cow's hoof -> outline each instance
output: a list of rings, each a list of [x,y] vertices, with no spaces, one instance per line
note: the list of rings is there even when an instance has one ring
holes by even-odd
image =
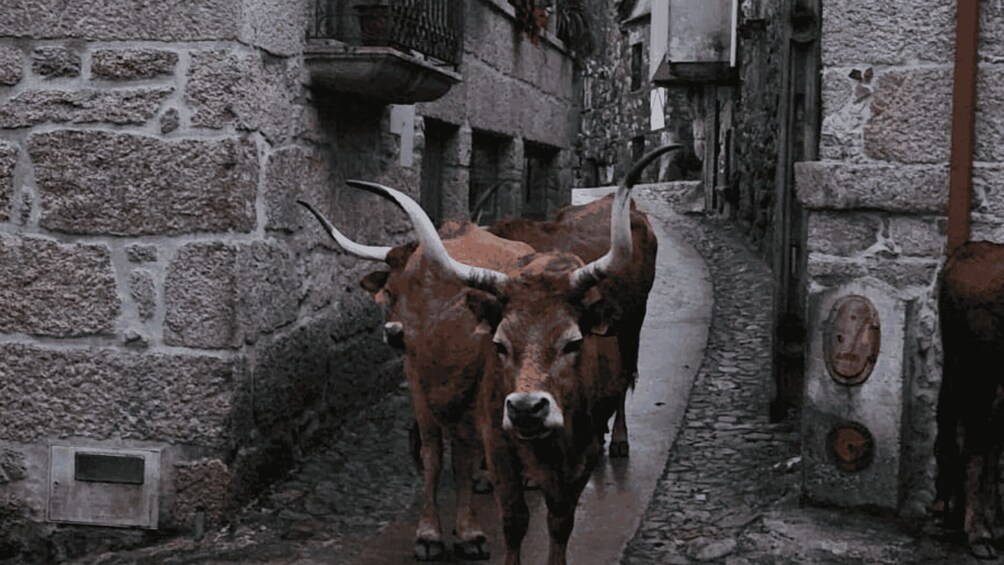
[[[455,542],[453,547],[455,555],[459,558],[465,560],[486,560],[490,559],[490,551],[487,545],[487,540],[482,536],[477,539],[469,541],[461,541]]]
[[[989,540],[979,540],[970,543],[970,551],[975,558],[983,560],[992,560],[997,558],[997,554],[996,551]]]
[[[414,546],[414,555],[417,561],[440,561],[444,559],[445,555],[445,545],[442,541],[417,539]]]
[[[625,458],[629,456],[629,443],[626,441],[611,441],[608,450],[609,457],[614,458]]]
[[[473,492],[477,494],[487,494],[493,492],[494,488],[492,483],[487,477],[481,477],[474,480],[472,488]]]
[[[526,490],[538,490],[541,488],[540,484],[536,481],[532,479],[528,478],[523,478],[523,488]]]

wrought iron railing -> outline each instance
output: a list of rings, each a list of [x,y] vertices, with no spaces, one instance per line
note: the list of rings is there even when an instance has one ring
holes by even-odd
[[[321,39],[335,39],[352,45],[367,45],[390,46],[406,52],[413,51],[454,66],[458,65],[461,59],[463,35],[463,0],[315,0],[315,15],[310,37]]]

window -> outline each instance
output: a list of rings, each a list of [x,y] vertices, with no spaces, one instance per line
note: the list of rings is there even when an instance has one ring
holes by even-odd
[[[632,45],[631,48],[631,91],[639,90],[642,86],[642,64],[643,44],[639,42]]]
[[[469,204],[472,213],[484,195],[502,182],[500,163],[503,149],[509,142],[508,138],[481,131],[474,131],[472,135],[472,149],[470,165]],[[495,191],[481,206],[481,219],[479,223],[483,225],[490,224],[501,217],[503,212],[500,202],[505,200],[504,194],[507,188],[504,184],[498,187]]]
[[[631,154],[632,164],[637,162],[644,156],[645,150],[645,138],[642,136],[636,136],[631,141]]]
[[[447,147],[455,138],[457,127],[430,119],[425,119],[425,146],[422,162],[420,204],[438,227],[443,219],[443,192],[444,176],[443,172],[447,151]]]

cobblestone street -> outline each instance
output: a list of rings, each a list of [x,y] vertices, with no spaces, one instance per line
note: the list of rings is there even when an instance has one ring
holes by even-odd
[[[669,205],[648,195],[645,208],[662,216],[676,235],[693,245],[705,259],[713,280],[715,302],[706,352],[692,389],[680,431],[638,530],[627,546],[621,562],[630,565],[706,562],[730,565],[781,563],[966,563],[969,558],[962,545],[939,541],[939,532],[929,524],[908,523],[854,512],[807,508],[800,506],[798,432],[791,423],[768,424],[766,383],[770,372],[770,278],[768,270],[725,222],[667,212]],[[79,564],[122,565],[137,563],[357,563],[389,523],[413,523],[420,480],[407,451],[410,408],[406,389],[402,387],[344,425],[339,433],[298,464],[289,477],[246,507],[238,523],[229,530],[210,532],[199,542],[187,537],[142,550],[106,553],[75,561]],[[387,563],[411,563],[409,546],[388,552]],[[525,555],[527,563],[540,563],[541,556]],[[494,553],[500,553],[500,540],[491,540]]]

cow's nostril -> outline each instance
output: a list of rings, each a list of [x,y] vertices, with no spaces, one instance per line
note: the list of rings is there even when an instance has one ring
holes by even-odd
[[[532,406],[531,413],[535,414],[539,414],[547,409],[549,405],[549,400],[546,398],[541,398]]]

